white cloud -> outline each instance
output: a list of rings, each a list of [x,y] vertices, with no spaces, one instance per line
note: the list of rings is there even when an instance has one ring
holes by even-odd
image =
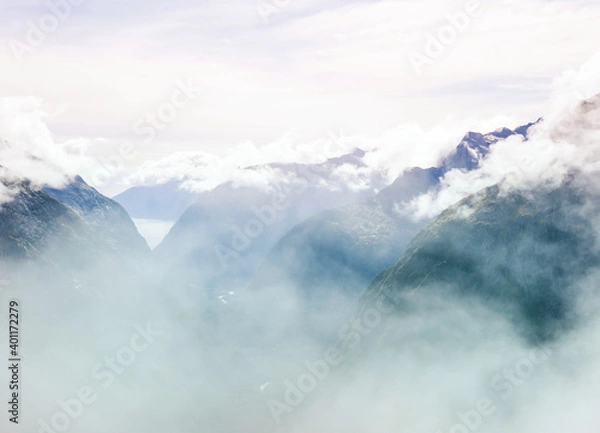
[[[0,100],[0,164],[4,169],[4,176],[15,179],[27,178],[35,185],[47,185],[59,186],[65,183],[68,175],[75,174],[73,164],[70,157],[61,145],[56,143],[44,120],[45,115],[41,101],[35,98],[6,98]]]
[[[164,162],[152,163],[177,152],[198,152],[213,161],[211,154],[224,160],[194,177],[204,183],[198,188],[211,188],[202,177],[214,176],[213,184],[230,175],[235,168],[275,161],[314,162],[318,157],[344,153],[318,150],[327,147],[329,132],[341,129],[351,138],[342,148],[379,149],[368,156],[368,165],[393,177],[407,167],[434,165],[467,130],[488,131],[500,126],[513,126],[540,117],[549,97],[553,78],[564,70],[578,66],[598,49],[600,4],[585,1],[497,0],[484,3],[484,14],[471,20],[469,28],[419,77],[411,68],[406,55],[424,48],[427,33],[434,33],[449,22],[445,15],[462,13],[468,2],[434,0],[416,1],[289,2],[268,25],[261,21],[254,4],[235,0],[202,5],[183,0],[168,4],[145,4],[141,19],[139,5],[127,2],[88,3],[77,9],[21,66],[15,62],[9,50],[0,52],[3,67],[2,94],[24,95],[35,94],[54,114],[44,119],[58,141],[68,144],[67,153],[83,145],[90,150],[78,169],[89,180],[106,171],[107,160],[114,158],[121,143],[132,143],[138,149],[135,158],[108,170],[111,180],[98,185],[108,194],[119,192],[129,184],[123,179],[143,167],[131,180],[147,181],[159,174],[146,174],[154,165],[165,171]],[[149,144],[132,132],[137,120],[169,99],[177,79],[199,82],[202,92]],[[45,7],[5,1],[5,26],[0,34],[0,43],[25,36],[25,21],[37,19],[47,11]],[[476,125],[474,118],[492,120],[489,127]]]
[[[440,190],[420,196],[411,203],[407,211],[417,218],[432,218],[448,207],[465,197],[487,187],[500,183],[508,190],[517,189],[532,189],[540,186],[557,187],[572,173],[579,171],[591,186],[596,183],[591,179],[600,172],[600,151],[597,146],[600,140],[600,54],[596,56],[577,71],[569,71],[556,81],[556,90],[553,98],[554,104],[541,123],[534,128],[528,142],[515,136],[494,145],[490,154],[478,170],[472,172],[452,171],[445,176]],[[589,98],[582,102],[581,97]]]
[[[15,63],[9,49],[0,53],[3,72],[0,94],[35,95],[52,104],[64,106],[64,112],[48,120],[52,130],[61,136],[136,140],[131,128],[138,118],[168,98],[175,80],[190,77],[203,86],[204,94],[156,139],[162,143],[176,143],[176,150],[183,150],[183,143],[195,142],[203,150],[222,155],[242,140],[252,140],[259,147],[295,128],[302,139],[319,137],[326,131],[342,127],[352,135],[380,135],[398,123],[417,123],[428,129],[452,115],[459,120],[473,116],[488,117],[503,113],[525,118],[535,117],[541,110],[549,93],[546,83],[560,72],[584,62],[595,50],[599,35],[600,4],[580,1],[500,0],[485,2],[485,12],[420,78],[411,69],[406,55],[425,46],[424,34],[433,32],[445,23],[446,12],[457,13],[464,9],[467,1],[404,1],[302,2],[293,0],[266,26],[256,11],[256,3],[236,1],[210,2],[201,6],[186,0],[165,4],[122,2],[85,3],[21,65]],[[10,2],[3,19],[9,23],[0,34],[0,43],[5,44],[12,38],[24,38],[26,20],[35,20],[46,11],[45,7],[18,7],[18,2]],[[174,151],[162,146],[160,157]]]
[[[149,185],[162,184],[172,180],[179,181],[183,189],[200,192],[210,190],[222,183],[232,181],[236,185],[252,185],[265,188],[291,180],[283,178],[282,170],[264,167],[266,164],[279,163],[311,164],[322,163],[328,159],[349,154],[358,148],[367,152],[362,161],[364,166],[344,164],[328,171],[327,185],[321,185],[334,190],[347,187],[356,191],[374,188],[373,184],[380,176],[390,183],[406,169],[417,166],[425,168],[435,166],[458,144],[468,130],[488,132],[502,126],[517,126],[515,120],[502,116],[484,120],[473,118],[458,122],[450,118],[430,129],[424,129],[416,123],[400,125],[385,132],[380,136],[349,136],[342,131],[329,133],[317,140],[303,140],[290,133],[275,141],[260,147],[249,141],[238,144],[223,157],[203,151],[177,152],[158,160],[145,163],[128,178],[126,183],[132,185]],[[245,169],[256,166],[263,166],[258,169]]]

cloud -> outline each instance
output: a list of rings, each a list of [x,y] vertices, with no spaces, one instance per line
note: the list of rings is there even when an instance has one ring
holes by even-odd
[[[476,116],[487,117],[506,112],[526,119],[537,116],[549,96],[548,81],[562,70],[584,62],[597,48],[600,4],[579,1],[505,0],[485,2],[485,12],[420,78],[411,69],[406,55],[424,48],[426,34],[434,32],[447,22],[446,14],[463,11],[467,2],[434,0],[404,1],[303,2],[291,0],[267,26],[256,11],[257,2],[237,0],[199,5],[188,0],[166,4],[126,2],[86,2],[21,65],[16,64],[9,50],[0,52],[0,61],[4,66],[0,94],[29,95],[34,88],[36,95],[50,103],[63,106],[66,110],[49,120],[52,131],[70,138],[82,136],[133,139],[132,126],[148,109],[164,101],[177,79],[192,78],[203,87],[202,97],[157,138],[163,144],[177,142],[177,150],[188,150],[183,143],[201,143],[202,149],[222,155],[242,140],[252,139],[257,145],[274,141],[295,127],[303,139],[322,136],[326,130],[344,128],[350,135],[380,135],[398,123],[415,122],[428,128],[443,121],[450,113],[460,119]],[[48,10],[42,4],[20,7],[12,0],[2,17],[6,24],[0,35],[0,44],[25,37],[27,20],[35,21]],[[160,157],[173,150],[164,145]]]
[[[416,218],[432,218],[461,199],[486,187],[501,183],[506,190],[519,189],[531,190],[540,187],[555,187],[560,185],[567,177],[576,172],[581,173],[590,185],[594,184],[592,177],[598,174],[600,167],[600,152],[597,145],[600,139],[600,54],[597,54],[577,71],[568,71],[556,80],[552,106],[540,124],[536,125],[527,141],[519,137],[511,137],[494,145],[491,152],[478,170],[467,172],[456,170],[449,172],[442,181],[441,188],[416,198],[405,210]]]
[[[71,158],[65,151],[64,147],[55,141],[44,120],[45,114],[42,102],[35,98],[5,98],[0,100],[0,164],[4,169],[4,177],[16,179],[28,179],[35,185],[40,186],[44,185],[61,186],[67,181],[68,176],[75,174],[74,168]]]
[[[346,188],[358,191],[371,189],[382,182],[389,184],[405,170],[416,166],[426,168],[438,165],[443,157],[453,150],[468,130],[488,132],[502,126],[517,126],[518,122],[505,116],[497,116],[490,119],[471,118],[460,121],[450,118],[430,129],[426,129],[415,123],[400,124],[379,136],[349,135],[342,131],[330,131],[321,138],[313,140],[303,140],[291,132],[274,141],[259,147],[251,141],[240,142],[223,157],[204,151],[176,152],[166,157],[145,163],[125,181],[131,185],[150,185],[163,184],[170,181],[178,181],[183,189],[199,192],[210,190],[225,182],[232,182],[237,186],[252,185],[265,189],[271,185],[293,181],[285,178],[284,171],[268,164],[302,164],[309,165],[322,164],[329,159],[351,154],[358,148],[366,152],[359,165],[348,163],[325,167],[320,180],[312,179],[324,188],[335,190]]]

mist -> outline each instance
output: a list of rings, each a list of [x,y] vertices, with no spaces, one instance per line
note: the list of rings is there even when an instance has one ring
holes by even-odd
[[[167,242],[152,252],[125,210],[74,175],[91,161],[77,159],[42,126],[38,101],[17,108],[23,121],[6,123],[6,144],[1,148],[0,231],[0,297],[5,304],[15,298],[22,307],[21,346],[23,368],[21,428],[29,432],[263,432],[404,432],[426,433],[598,431],[597,401],[600,396],[600,319],[599,172],[600,97],[593,93],[573,104],[561,101],[525,136],[513,135],[497,142],[475,170],[454,169],[442,175],[439,185],[411,191],[417,196],[395,202],[378,188],[388,149],[366,154],[355,172],[347,164],[318,166],[303,176],[292,176],[280,166],[247,170],[222,179],[214,203],[198,201],[186,211],[190,231],[171,230]],[[234,251],[224,266],[218,245],[232,241],[231,230],[257,218],[256,211],[289,200],[292,205],[283,207],[246,248]],[[200,172],[185,179],[191,192],[216,191]],[[583,67],[570,83],[588,82],[596,60]],[[388,216],[391,208],[408,219],[400,230]],[[66,191],[89,200],[89,208],[60,195]],[[174,175],[168,163],[167,171],[143,179],[172,180]],[[330,234],[338,251],[321,249]],[[203,156],[193,169],[211,164]],[[377,256],[390,243],[397,248]],[[320,260],[330,275],[315,268]],[[438,161],[441,150],[425,161]],[[235,166],[231,159],[224,164],[226,171]],[[300,232],[295,244],[284,243]],[[289,188],[281,201],[281,184]],[[181,154],[169,161],[182,164]]]

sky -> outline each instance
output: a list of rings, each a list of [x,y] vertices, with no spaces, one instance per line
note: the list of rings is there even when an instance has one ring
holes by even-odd
[[[600,37],[600,4],[594,1],[562,0],[404,0],[382,1],[354,0],[234,0],[204,1],[176,0],[168,2],[123,0],[2,0],[0,12],[0,98],[34,98],[49,132],[57,142],[68,143],[69,152],[83,152],[114,166],[110,181],[100,182],[104,192],[114,194],[140,179],[138,170],[177,152],[203,152],[217,158],[237,155],[233,165],[257,162],[247,155],[282,153],[278,148],[294,149],[279,159],[308,158],[323,137],[337,135],[383,139],[396,131],[418,131],[415,143],[415,134],[399,135],[398,145],[412,155],[417,144],[430,160],[438,157],[440,146],[431,143],[432,153],[428,154],[428,140],[446,130],[453,141],[458,131],[518,125],[541,117],[562,78],[594,57]],[[304,143],[314,143],[300,155],[295,149]],[[112,180],[113,170],[122,174]]]

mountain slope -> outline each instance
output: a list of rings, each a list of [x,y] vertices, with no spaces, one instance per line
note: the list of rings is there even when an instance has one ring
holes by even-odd
[[[514,135],[526,136],[532,124],[519,128],[520,133],[503,128],[488,134],[468,133],[450,155],[444,159],[440,167],[425,169],[415,168],[405,172],[375,197],[360,203],[324,212],[296,226],[278,242],[258,271],[251,287],[256,290],[286,285],[306,294],[338,290],[355,297],[384,269],[392,265],[404,250],[414,235],[425,225],[427,221],[415,221],[401,212],[406,203],[438,186],[444,175],[452,170],[473,170],[477,168],[495,143]]]
[[[431,293],[449,300],[454,297],[476,299],[508,316],[524,336],[533,341],[547,340],[570,325],[578,282],[588,272],[600,264],[600,257],[595,248],[595,233],[590,223],[580,214],[585,201],[580,191],[566,183],[561,189],[546,191],[504,193],[500,187],[492,187],[466,199],[446,211],[417,235],[399,261],[376,278],[362,298],[360,312],[382,297],[394,303],[397,312],[406,311],[411,302],[411,297]],[[388,339],[397,331],[388,330]]]
[[[261,186],[238,186],[231,182],[223,184],[211,191],[203,194],[181,217],[163,241],[155,250],[156,255],[173,269],[172,275],[181,276],[188,274],[185,279],[205,288],[238,288],[247,285],[256,269],[269,251],[281,237],[297,223],[323,210],[356,202],[374,194],[376,190],[386,185],[382,175],[374,174],[365,183],[369,186],[361,190],[348,185],[343,178],[337,177],[336,170],[346,166],[356,170],[364,165],[365,152],[357,150],[351,154],[338,158],[333,158],[320,164],[276,164],[246,168],[247,173],[262,179],[266,172],[269,180],[267,189]]]
[[[14,182],[9,184],[11,188],[19,190],[12,201],[3,204],[0,208],[0,257],[14,259],[35,259],[41,257],[44,252],[56,245],[61,245],[74,254],[79,249],[87,249],[92,245],[93,233],[80,217],[45,191],[31,188],[27,181],[18,183]]]
[[[14,192],[11,200],[0,205],[0,266],[4,278],[13,285],[18,281],[20,286],[37,285],[41,282],[58,290],[69,288],[87,289],[99,293],[129,284],[123,282],[138,279],[141,271],[146,266],[150,251],[126,213],[121,207],[86,185],[80,177],[63,189],[33,187],[28,180],[14,180],[15,175],[2,179],[2,184]]]
[[[78,176],[64,188],[59,189],[47,187],[43,189],[51,196],[68,207],[82,218],[96,234],[112,247],[115,251],[125,255],[141,255],[149,253],[149,249],[144,239],[138,232],[133,222],[123,207],[114,201],[104,196],[86,183],[82,178]]]
[[[299,290],[303,293],[323,298],[323,292],[333,292],[338,289],[346,293],[358,293],[383,269],[391,265],[402,252],[406,244],[424,223],[415,222],[399,215],[394,206],[397,201],[403,201],[425,192],[439,181],[440,171],[436,169],[412,169],[373,198],[359,204],[350,205],[326,211],[299,224],[283,237],[271,251],[258,271],[251,287],[255,291],[285,285]]]

